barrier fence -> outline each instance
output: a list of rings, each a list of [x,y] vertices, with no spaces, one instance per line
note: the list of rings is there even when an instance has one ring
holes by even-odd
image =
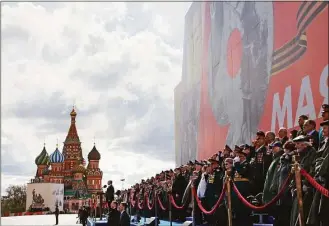
[[[264,210],[271,206],[281,199],[283,194],[287,189],[290,183],[293,179],[293,175],[295,175],[295,182],[297,190],[297,194],[299,211],[299,222],[301,226],[305,225],[304,219],[302,194],[301,177],[302,176],[318,191],[325,197],[329,198],[329,191],[324,187],[320,184],[310,175],[303,169],[301,169],[299,164],[297,160],[294,160],[294,162],[291,173],[289,173],[287,177],[283,183],[278,193],[272,200],[268,202],[263,205],[259,206],[254,205],[247,200],[241,193],[236,185],[232,180],[230,175],[226,174],[225,182],[222,189],[221,193],[217,201],[213,207],[209,210],[205,209],[201,201],[197,195],[197,192],[193,182],[195,178],[191,178],[191,194],[192,201],[195,200],[199,208],[204,214],[209,215],[214,214],[216,210],[223,201],[226,195],[226,202],[228,206],[228,217],[229,225],[232,225],[232,217],[231,194],[231,189],[236,194],[238,198],[244,205],[253,210],[259,211]],[[149,210],[153,210],[159,204],[160,209],[164,211],[168,208],[162,203],[161,199],[158,194],[155,194],[152,199],[151,204],[147,193],[144,197],[143,204],[141,204],[139,198],[136,200],[131,199],[129,200],[132,207],[136,206],[137,201],[137,209],[143,210],[146,205]],[[169,202],[167,203],[169,207],[169,212],[171,212],[171,206],[176,209],[181,210],[186,208],[189,201],[181,204],[177,204],[173,196],[169,192],[168,197]]]

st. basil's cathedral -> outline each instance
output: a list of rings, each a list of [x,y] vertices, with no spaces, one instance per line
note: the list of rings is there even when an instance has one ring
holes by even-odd
[[[85,167],[86,163],[83,157],[81,145],[76,126],[76,118],[77,114],[73,106],[73,108],[70,114],[71,118],[71,124],[65,140],[62,152],[59,151],[58,144],[55,150],[52,154],[48,155],[45,146],[39,155],[36,157],[35,162],[37,169],[35,180],[44,183],[57,183],[64,184],[64,204],[63,208],[71,211],[78,210],[79,206],[87,204],[92,198],[97,197],[96,194],[102,191],[102,177],[103,173],[99,167],[99,163],[101,156],[94,144],[92,149],[88,155],[88,164],[86,169]]]

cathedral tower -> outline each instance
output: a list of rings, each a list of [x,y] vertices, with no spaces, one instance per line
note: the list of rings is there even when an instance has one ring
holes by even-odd
[[[100,170],[99,165],[99,161],[101,157],[100,153],[99,153],[94,144],[94,146],[88,155],[88,159],[89,163],[87,167],[87,186],[90,193],[94,193],[101,192],[102,190],[102,178],[103,172]]]
[[[74,108],[74,106],[70,114],[71,118],[71,124],[68,133],[64,142],[63,153],[64,157],[65,157],[63,173],[64,173],[64,187],[69,190],[72,189],[73,172],[72,171],[75,166],[80,164],[83,160],[82,154],[81,143],[77,132],[76,123],[76,118],[77,114]]]
[[[44,144],[43,150],[41,152],[36,158],[35,161],[35,163],[37,166],[36,178],[43,178],[43,171],[48,168],[49,164],[49,157]]]
[[[50,183],[64,183],[64,179],[62,169],[63,167],[64,157],[60,151],[58,149],[58,143],[56,146],[56,150],[51,154],[49,158],[51,167],[50,175],[49,180]]]

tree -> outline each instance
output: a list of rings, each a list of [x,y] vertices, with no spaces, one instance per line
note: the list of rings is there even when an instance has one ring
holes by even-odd
[[[16,212],[24,212],[26,207],[26,192],[27,190],[26,185],[10,185],[6,190],[7,196],[5,196],[1,197],[1,205],[2,213],[7,212],[15,213]]]

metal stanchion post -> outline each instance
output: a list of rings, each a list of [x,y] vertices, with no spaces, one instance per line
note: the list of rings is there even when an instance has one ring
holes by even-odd
[[[298,216],[300,226],[305,226],[304,221],[305,217],[304,219],[303,204],[303,198],[302,191],[301,178],[299,160],[299,156],[294,155],[293,158],[294,163],[293,168],[295,174],[295,178],[297,193],[298,208],[299,212],[299,218]]]
[[[170,226],[172,226],[172,204],[169,198],[171,194],[171,191],[168,192],[169,208],[168,206],[169,210],[169,216]]]
[[[153,191],[154,201],[155,215],[155,226],[158,226],[158,215],[157,200],[157,194],[155,188]]]
[[[227,192],[228,206],[228,210],[227,208],[228,214],[228,225],[231,226],[232,226],[232,211],[231,194],[231,173],[230,171],[226,171],[226,180],[225,180],[227,188]]]
[[[191,185],[191,194],[192,210],[192,226],[196,226],[195,216],[196,214],[195,215],[195,210],[196,206],[195,205],[195,201],[193,193],[194,186],[194,182],[197,177],[193,175],[193,176],[190,177]]]

